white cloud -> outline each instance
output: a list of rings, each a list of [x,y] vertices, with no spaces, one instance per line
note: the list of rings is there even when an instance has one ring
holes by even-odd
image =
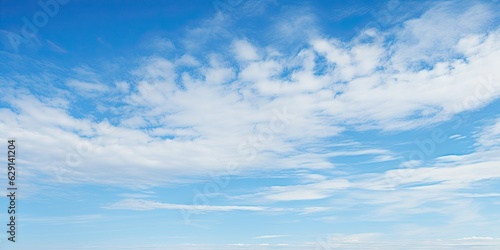
[[[266,30],[267,36],[273,43],[289,48],[294,48],[308,42],[310,39],[319,35],[318,22],[317,18],[313,13],[311,9],[306,6],[296,6],[285,10],[280,16],[281,17]]]
[[[459,134],[455,134],[453,135],[452,135],[448,138],[451,139],[456,140],[460,140],[465,138],[467,137]]]
[[[404,27],[398,34],[398,41],[395,45],[395,52],[393,65],[399,69],[412,65],[421,61],[432,64],[436,61],[448,60],[456,55],[456,51],[453,50],[459,40],[466,35],[484,32],[493,20],[494,14],[490,6],[486,4],[479,4],[459,3],[457,1],[438,3],[420,17],[405,22]]]
[[[306,207],[308,208],[304,208],[302,213],[300,214],[308,214],[319,213],[329,211],[333,209],[330,207]]]
[[[259,57],[256,50],[255,49],[252,44],[251,44],[246,40],[237,40],[233,42],[233,50],[239,60],[245,61],[250,60],[255,60],[259,58]]]
[[[116,82],[115,85],[117,89],[124,93],[128,93],[130,89],[130,85],[127,82],[123,81],[118,81],[120,82]]]
[[[349,181],[341,179],[336,180],[327,180],[318,182],[311,184],[299,185],[291,186],[293,185],[285,186],[274,186],[269,188],[269,190],[256,195],[258,196],[263,196],[264,199],[276,201],[285,201],[304,200],[308,200],[321,199],[326,198],[330,196],[336,191],[351,187]]]
[[[323,40],[316,40],[311,43],[314,50],[323,55],[324,55],[329,62],[335,65],[334,78],[338,81],[349,81],[356,77],[372,74],[376,67],[379,66],[384,56],[384,51],[379,44],[362,44],[346,45],[335,39],[327,41],[322,39]],[[344,46],[354,46],[349,48]]]
[[[110,209],[116,209],[139,210],[149,210],[158,209],[177,210],[196,211],[203,212],[226,211],[275,211],[276,209],[264,207],[254,206],[226,206],[204,205],[190,205],[176,204],[164,203],[152,201],[136,199],[125,199],[109,205],[103,208]]]
[[[210,68],[206,70],[205,75],[205,79],[207,84],[211,84],[215,83],[216,84],[221,84],[226,83],[232,79],[234,78],[234,70],[230,68]]]
[[[157,38],[153,38],[152,41],[151,47],[160,51],[168,50],[172,50],[176,48],[175,47],[173,43],[169,39],[165,39],[160,37],[155,37]]]
[[[108,88],[107,86],[100,83],[95,83],[85,82],[77,80],[71,80],[67,82],[67,86],[76,89],[77,92],[89,93],[96,92],[103,92],[109,89]]]
[[[182,55],[180,58],[175,61],[175,64],[179,66],[199,66],[200,64],[200,63],[196,58],[191,55],[187,54]]]
[[[400,165],[401,167],[406,168],[412,168],[417,167],[421,165],[422,165],[422,161],[418,160],[410,160],[408,161],[402,162]]]
[[[487,149],[491,150],[492,148],[496,148],[495,149],[500,147],[500,118],[499,118],[495,120],[493,124],[486,127],[479,133],[477,135],[478,139],[477,137],[478,144],[481,148],[482,149]]]

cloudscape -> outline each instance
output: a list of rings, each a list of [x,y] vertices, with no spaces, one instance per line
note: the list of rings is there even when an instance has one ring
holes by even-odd
[[[500,249],[500,18],[498,1],[399,1],[316,1],[246,0],[140,1],[22,0],[0,2],[0,130],[2,162],[0,213],[1,225],[0,249],[94,249],[258,250],[403,249]]]

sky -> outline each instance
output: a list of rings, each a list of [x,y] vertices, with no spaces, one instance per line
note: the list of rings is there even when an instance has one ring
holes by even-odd
[[[0,127],[2,176],[0,186],[7,195],[7,139],[16,139],[17,230],[15,243],[8,240],[9,198],[3,194],[0,199],[0,249],[94,249],[258,250],[405,249],[500,249],[500,14],[500,1],[400,1],[195,0],[191,1],[0,0]]]

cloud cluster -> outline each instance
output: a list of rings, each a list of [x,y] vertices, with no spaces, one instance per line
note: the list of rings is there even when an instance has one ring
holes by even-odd
[[[134,70],[124,72],[121,78],[111,84],[81,68],[65,79],[64,86],[51,86],[58,91],[52,96],[60,104],[48,102],[42,96],[29,92],[30,87],[21,85],[22,93],[1,99],[7,105],[2,108],[1,137],[17,137],[25,146],[25,154],[30,155],[26,170],[56,176],[65,181],[104,183],[129,186],[165,185],[184,175],[202,175],[224,171],[230,162],[240,163],[236,173],[260,169],[312,169],[331,168],[335,165],[329,160],[335,152],[315,152],[307,150],[308,146],[320,140],[334,137],[345,131],[372,129],[383,130],[406,130],[442,121],[462,112],[478,109],[497,99],[500,94],[500,76],[496,67],[500,52],[500,30],[487,28],[493,15],[486,5],[479,4],[467,8],[462,15],[464,21],[456,23],[447,6],[439,5],[419,18],[409,20],[390,31],[365,30],[349,42],[322,35],[312,35],[299,51],[288,52],[279,47],[258,45],[247,39],[231,38],[230,46],[222,53],[211,51],[202,56],[187,53],[173,58],[154,56],[141,58]],[[109,121],[91,116],[77,116],[73,109],[75,98],[68,96],[66,91],[78,92],[97,108],[91,112],[108,114]],[[436,47],[446,49],[446,54],[425,58],[419,56]],[[447,26],[451,33],[443,42],[434,23]],[[391,160],[390,153],[382,153],[378,159]],[[275,193],[268,196],[278,198],[285,194]],[[109,128],[105,133],[98,128],[105,125]],[[205,33],[208,28],[200,27],[197,32]]]

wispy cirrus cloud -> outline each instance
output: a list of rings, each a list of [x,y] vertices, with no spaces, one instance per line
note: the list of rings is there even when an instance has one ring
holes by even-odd
[[[127,199],[108,205],[103,208],[110,209],[116,209],[139,210],[168,209],[169,210],[185,210],[190,211],[192,210],[200,212],[230,211],[252,211],[256,212],[263,211],[276,211],[280,209],[269,208],[256,206],[230,206],[202,205],[190,205],[176,204],[164,203],[152,201],[137,199]]]

